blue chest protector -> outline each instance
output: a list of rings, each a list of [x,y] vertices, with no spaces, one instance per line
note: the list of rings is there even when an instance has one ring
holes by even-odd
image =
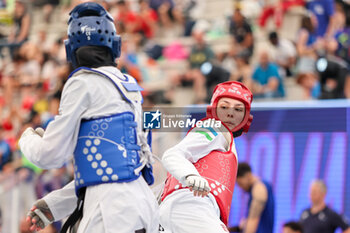
[[[112,116],[97,118],[99,119],[82,120],[78,136],[77,144],[74,153],[74,166],[76,193],[78,194],[80,189],[84,187],[105,183],[116,182],[130,182],[137,179],[142,174],[149,184],[153,183],[152,167],[147,166],[140,172],[135,172],[135,169],[141,166],[140,159],[141,148],[138,144],[137,139],[137,124],[135,121],[134,113],[130,112],[124,112]],[[139,92],[138,86],[136,82],[129,78],[130,82],[123,80],[118,83],[118,80],[110,78],[106,73],[96,70],[80,68],[79,72],[91,72],[103,75],[111,80],[127,101],[131,102],[139,97],[135,92]],[[132,85],[132,91],[127,89]],[[151,170],[145,173],[145,169]],[[145,177],[147,173],[149,178]],[[134,92],[131,94],[127,92]]]
[[[140,148],[137,144],[136,130],[137,124],[134,120],[134,115],[130,112],[127,112],[109,117],[85,121],[81,122],[77,145],[74,152],[75,168],[75,179],[76,189],[78,190],[82,187],[111,182],[129,182],[137,179],[141,174],[134,174],[134,169],[141,165],[139,162],[140,158],[139,153]]]

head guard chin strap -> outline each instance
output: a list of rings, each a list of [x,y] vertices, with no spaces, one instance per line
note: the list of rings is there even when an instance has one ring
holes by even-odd
[[[235,127],[232,131],[234,137],[240,136],[244,131],[244,133],[248,132],[250,126],[252,121],[253,117],[254,116],[250,115],[251,103],[253,99],[253,96],[250,90],[246,86],[239,82],[233,81],[224,82],[219,84],[215,87],[211,101],[211,104],[207,108],[207,117],[215,118],[218,119],[217,113],[216,113],[218,101],[224,97],[235,99],[241,101],[245,106],[245,115],[241,123]]]
[[[70,17],[68,21],[68,38],[65,42],[67,61],[72,63],[74,67],[78,66],[75,53],[78,48],[85,46],[101,46],[109,48],[113,61],[120,56],[121,50],[121,38],[117,35],[112,16],[100,5],[93,2],[87,2],[77,5],[70,13]]]

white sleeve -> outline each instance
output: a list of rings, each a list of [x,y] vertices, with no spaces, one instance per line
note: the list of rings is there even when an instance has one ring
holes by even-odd
[[[53,215],[55,221],[61,220],[62,219],[66,217],[72,213],[76,207],[77,203],[77,198],[75,192],[75,188],[74,181],[72,181],[61,189],[56,190],[50,193],[43,198],[47,204]]]
[[[23,134],[19,141],[19,145],[22,152],[28,159],[30,161],[39,167],[46,169],[59,168],[63,166],[65,162],[67,162],[73,154],[76,144],[76,140],[82,114],[85,112],[89,105],[89,96],[87,86],[83,80],[75,78],[68,80],[64,88],[60,105],[60,114],[56,116],[54,120],[50,122],[42,138],[34,133]]]
[[[289,56],[287,57],[292,57],[296,56],[296,50],[294,46],[290,41],[286,40],[284,42],[284,48],[283,46],[284,52]]]
[[[223,134],[219,133],[215,136],[209,133],[203,134],[197,131],[192,130],[180,143],[166,151],[163,156],[162,160],[163,164],[169,173],[173,175],[179,181],[184,184],[186,176],[193,174],[198,176],[199,174],[193,163],[195,163],[200,159],[204,157],[214,150],[222,151],[226,151],[228,147],[228,143]]]

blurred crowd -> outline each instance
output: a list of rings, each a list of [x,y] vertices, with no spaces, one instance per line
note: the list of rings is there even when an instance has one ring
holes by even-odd
[[[207,103],[212,89],[217,83],[229,80],[241,81],[251,89],[256,100],[285,100],[294,95],[298,95],[298,99],[327,99],[350,98],[350,25],[349,2],[344,0],[248,0],[242,1],[198,0],[98,0],[111,14],[115,19],[117,31],[122,36],[122,54],[116,63],[122,71],[135,77],[144,88],[145,105],[162,104],[175,105],[179,102],[177,92],[185,89],[190,91],[189,100],[186,104],[200,104]],[[72,68],[66,62],[64,46],[66,35],[66,23],[69,12],[80,0],[0,0],[0,184],[14,174],[23,173],[25,178],[34,184],[35,199],[63,185],[73,178],[70,165],[58,170],[43,171],[23,159],[17,145],[17,141],[23,130],[29,126],[45,128],[57,113],[62,88]],[[299,26],[295,34],[288,37],[282,36],[282,27],[289,28],[285,23],[285,17],[295,9],[299,9],[298,21],[292,23]],[[232,7],[221,12],[211,12],[209,7],[212,3],[219,5],[224,1]],[[285,86],[286,82],[295,84],[292,88]],[[24,225],[22,232],[26,232]]]

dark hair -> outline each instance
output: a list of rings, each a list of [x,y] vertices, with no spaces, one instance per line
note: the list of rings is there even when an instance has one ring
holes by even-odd
[[[301,22],[301,28],[307,29],[306,30],[309,32],[314,32],[315,29],[313,24],[312,23],[311,16],[306,15],[308,16],[303,16]]]
[[[248,50],[243,50],[237,54],[236,57],[236,58],[241,59],[243,60],[245,64],[249,64],[250,62],[250,54]]]
[[[293,230],[294,231],[300,231],[298,232],[303,233],[303,229],[302,225],[298,222],[292,221],[288,221],[290,222],[286,222],[283,226],[283,227],[287,227]]]
[[[242,162],[241,164],[240,162],[238,166],[237,177],[243,177],[245,174],[253,172],[252,171],[250,165],[248,163]]]
[[[125,0],[119,0],[117,3],[117,5],[121,6],[122,4],[122,6],[126,5],[126,4]]]
[[[278,35],[277,32],[273,31],[269,33],[269,40],[277,40],[278,39]]]

